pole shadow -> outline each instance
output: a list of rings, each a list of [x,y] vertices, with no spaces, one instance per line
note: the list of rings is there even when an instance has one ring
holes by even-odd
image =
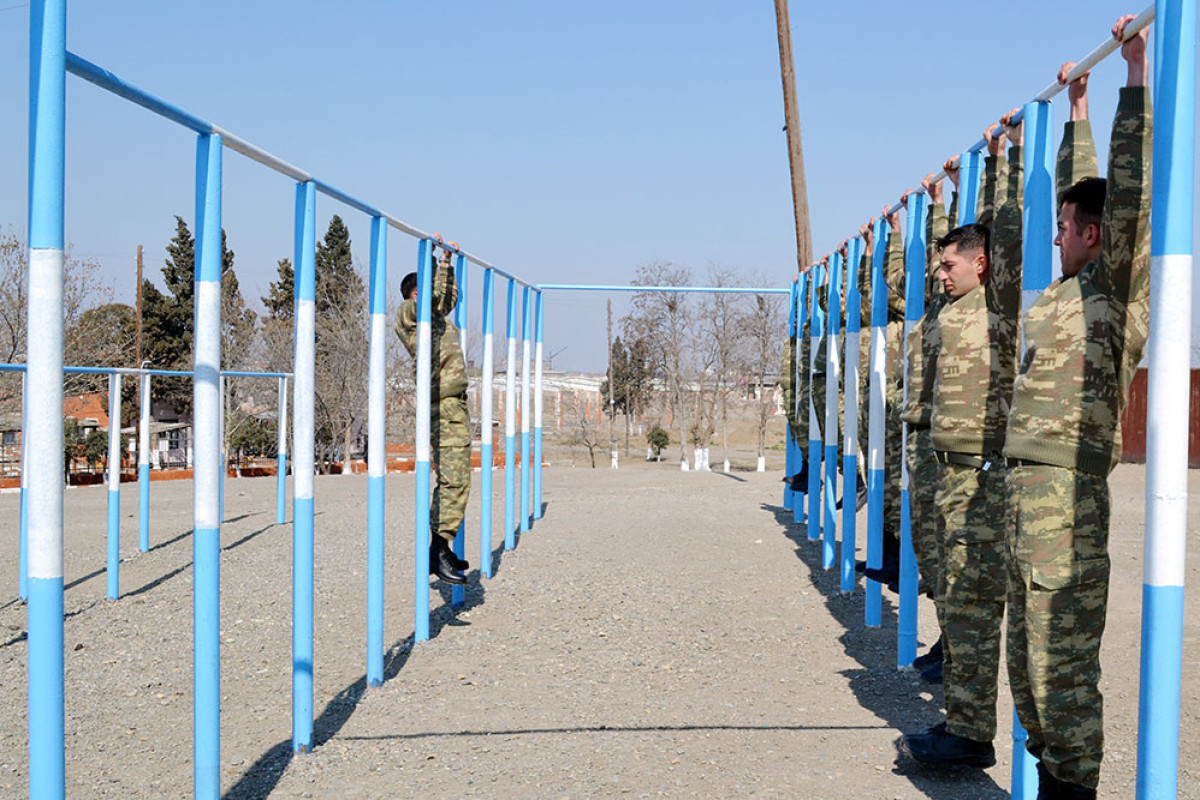
[[[940,687],[922,683],[912,669],[899,670],[896,665],[897,606],[889,601],[885,590],[880,628],[867,628],[864,622],[865,597],[862,577],[857,579],[854,594],[842,594],[839,569],[825,570],[822,564],[822,541],[808,541],[806,523],[793,523],[793,512],[776,505],[763,503],[760,508],[773,514],[784,535],[795,544],[797,557],[807,568],[811,585],[824,597],[827,610],[845,631],[839,638],[845,653],[862,666],[842,672],[861,707],[871,712],[899,734],[920,731],[943,720],[943,701]],[[961,800],[968,797],[989,800],[1009,797],[1009,793],[998,785],[988,773],[976,769],[942,770],[923,765],[898,751],[892,773],[906,777],[916,789],[934,800]]]

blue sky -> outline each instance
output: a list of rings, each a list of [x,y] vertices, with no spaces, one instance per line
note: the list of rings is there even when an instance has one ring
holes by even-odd
[[[121,0],[70,0],[67,44],[72,51],[312,172],[323,179],[423,229],[439,231],[507,270],[537,282],[628,283],[638,264],[664,259],[690,267],[700,284],[710,263],[757,274],[771,285],[785,285],[796,269],[773,4],[767,0],[556,2],[465,0],[337,3],[212,0],[202,4]],[[955,152],[975,141],[986,123],[1049,85],[1063,59],[1080,57],[1102,41],[1116,16],[1145,8],[1123,2],[889,3],[846,0],[830,4],[792,4],[793,37],[814,239],[821,254]],[[145,245],[147,274],[156,280],[176,214],[192,219],[194,135],[72,77],[68,77],[67,236],[78,254],[98,259],[119,300],[133,302],[135,248]],[[293,186],[289,180],[226,151],[224,221],[244,294],[255,305],[292,247]],[[28,5],[0,1],[0,224],[23,233],[26,222]],[[604,363],[603,296],[551,294],[547,299],[546,340],[558,368],[599,370]],[[1098,144],[1103,149],[1124,66],[1115,55],[1095,72],[1091,94]],[[356,258],[367,263],[369,224],[363,215],[320,197],[318,228],[339,212],[351,227]],[[413,267],[416,243],[393,231],[389,244],[392,283]],[[471,317],[478,317],[480,281],[474,272]],[[1065,95],[1056,106],[1056,126],[1065,118]]]

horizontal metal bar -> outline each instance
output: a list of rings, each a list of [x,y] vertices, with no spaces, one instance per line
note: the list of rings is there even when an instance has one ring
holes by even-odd
[[[220,374],[224,376],[235,377],[249,377],[254,378],[258,377],[265,378],[289,378],[293,377],[293,373],[273,372],[260,372],[238,371],[227,371],[223,370]]]
[[[717,294],[789,294],[790,288],[713,287],[667,286],[603,285],[543,284],[539,284],[533,287],[538,291],[547,290],[580,291],[622,292],[710,293]]]
[[[91,374],[108,375],[117,374],[126,375],[145,374],[155,376],[184,377],[190,377],[194,374],[190,371],[158,369],[152,369],[76,366],[63,366],[63,372],[71,374]],[[292,373],[272,372],[221,371],[222,375],[237,377],[250,377],[277,378],[292,377]],[[25,364],[15,363],[0,363],[0,372],[23,372],[27,369]]]
[[[120,78],[113,73],[73,53],[67,52],[67,70],[78,77],[197,133],[221,135],[224,146],[298,182],[312,181],[321,193],[369,216],[385,218],[390,227],[417,238],[434,239],[433,235],[403,221],[343,191],[233,133],[192,114]],[[498,274],[532,288],[532,284],[500,270],[487,261],[460,248],[442,244],[443,249],[462,255],[482,268],[491,268]]]
[[[1055,81],[1033,98],[1033,102],[1048,102],[1064,90],[1069,84],[1089,71],[1114,52],[1118,50],[1123,42],[1118,42],[1110,36],[1081,60],[1076,65],[1067,75],[1065,84]],[[1155,20],[1155,6],[1153,3],[1126,27],[1124,42],[1128,40],[1150,25]],[[979,152],[986,148],[986,140],[982,138],[968,148],[966,152]],[[1025,107],[1021,106],[1012,121],[1013,126],[1023,121]],[[933,184],[946,178],[946,173],[942,169],[932,180]],[[888,213],[894,213],[902,207],[898,203],[889,208]],[[953,160],[953,166],[957,167],[961,159],[957,155]],[[924,191],[923,188],[914,191]]]

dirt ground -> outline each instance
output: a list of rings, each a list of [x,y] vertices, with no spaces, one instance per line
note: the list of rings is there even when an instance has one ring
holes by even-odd
[[[551,467],[545,470],[546,513],[510,552],[495,551],[496,577],[482,584],[474,572],[464,609],[451,610],[446,592],[433,591],[432,640],[413,647],[413,476],[389,476],[386,608],[387,679],[380,689],[365,690],[366,478],[359,476],[317,478],[315,669],[315,753],[290,755],[290,527],[274,525],[274,479],[229,480],[222,540],[222,785],[224,797],[372,798],[447,795],[508,798],[589,797],[1006,798],[1011,761],[1007,686],[1002,686],[997,766],[985,772],[937,773],[896,756],[896,737],[939,720],[941,691],[895,668],[895,604],[886,592],[882,629],[863,627],[863,591],[841,595],[835,573],[822,570],[819,550],[781,509],[780,453],[771,453],[772,473],[681,473],[676,463],[624,462],[622,470]],[[66,591],[67,792],[77,798],[191,797],[191,483],[179,481],[152,486],[152,552],[136,549],[136,485],[122,489],[121,601],[105,601],[103,487],[67,492]],[[1104,651],[1107,747],[1101,797],[1131,798],[1135,778],[1144,468],[1122,465],[1113,476],[1113,583]],[[0,578],[0,688],[7,711],[0,719],[0,798],[26,795],[25,609],[16,598],[16,556]],[[1199,608],[1192,591],[1186,618],[1180,797],[1200,799],[1200,669],[1196,664]],[[18,496],[0,495],[15,555]],[[478,562],[478,500],[468,518],[468,555]],[[923,645],[934,630],[933,608],[923,601],[919,614]],[[1192,531],[1200,517],[1200,473],[1192,473]],[[1197,585],[1200,548],[1191,543],[1187,580]],[[502,548],[502,504],[495,503],[496,543]]]

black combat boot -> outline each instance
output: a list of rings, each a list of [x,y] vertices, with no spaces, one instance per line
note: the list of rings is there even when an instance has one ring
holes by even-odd
[[[808,489],[808,462],[806,461],[795,475],[783,477],[783,481],[789,484],[789,488],[793,491],[807,493]]]
[[[865,577],[888,586],[893,592],[897,592],[900,569],[900,543],[898,537],[894,536],[892,531],[885,528],[883,539],[882,565],[879,569],[867,567],[863,570]]]
[[[1097,790],[1058,780],[1051,775],[1043,763],[1038,762],[1037,769],[1039,780],[1039,786],[1037,800],[1094,800],[1097,796]]]
[[[943,659],[943,638],[940,637],[929,649],[924,655],[918,657],[914,660],[912,665],[915,670],[922,671],[936,663],[941,663]]]
[[[463,572],[456,567],[456,559],[448,543],[442,537],[435,534],[431,537],[430,552],[430,574],[448,583],[460,585],[464,585],[468,582]]]
[[[934,766],[962,766],[980,768],[992,767],[996,761],[992,742],[979,742],[948,733],[944,721],[922,733],[904,735],[901,740],[901,749],[917,761]]]

